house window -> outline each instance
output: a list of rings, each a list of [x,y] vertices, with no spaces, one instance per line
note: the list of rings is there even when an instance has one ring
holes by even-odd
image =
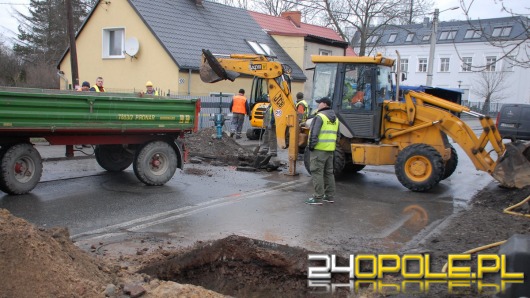
[[[440,72],[449,72],[450,58],[440,58]]]
[[[495,27],[493,30],[492,36],[495,37],[507,37],[510,35],[512,27],[510,26],[508,27]]]
[[[124,44],[125,28],[112,28],[110,29],[103,29],[103,41],[102,58],[125,58],[124,51]]]
[[[497,60],[496,56],[487,56],[486,59],[486,64],[485,71],[491,72],[495,72],[496,70],[496,64]]]
[[[400,64],[401,72],[403,73],[407,73],[408,71],[408,59],[402,59],[400,60]]]
[[[367,40],[367,43],[376,43],[379,37],[380,36],[374,35],[370,36]]]
[[[430,40],[430,36],[431,36],[429,33],[428,35],[424,35],[422,39],[422,41],[429,41]]]
[[[407,36],[405,41],[407,42],[411,42],[413,40],[414,34],[415,33],[409,33]]]
[[[419,58],[418,61],[418,72],[427,72],[427,58]]]
[[[332,55],[332,52],[328,50],[320,49],[319,51],[319,55],[324,56],[328,56]]]
[[[513,56],[508,56],[503,59],[503,71],[511,72],[514,71],[514,62],[515,57]]]
[[[454,39],[456,35],[457,31],[456,30],[454,31],[443,31],[440,36],[439,40],[454,40]]]
[[[468,31],[467,29],[464,39],[473,39],[480,38],[482,34],[482,31],[480,30],[469,29]]]
[[[471,72],[472,70],[471,65],[472,67],[472,57],[462,57],[462,71],[465,72]]]
[[[388,43],[392,43],[395,42],[397,35],[396,33],[392,33],[389,38],[388,41]]]

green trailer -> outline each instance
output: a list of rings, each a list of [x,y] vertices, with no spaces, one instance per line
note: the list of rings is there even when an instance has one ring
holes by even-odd
[[[108,171],[116,172],[124,170],[132,164],[135,174],[139,180],[148,185],[163,185],[172,178],[177,168],[182,168],[186,154],[183,140],[186,133],[197,131],[200,108],[200,101],[196,99],[179,99],[163,97],[151,97],[128,94],[65,91],[53,90],[8,88],[0,88],[0,190],[9,194],[22,194],[30,192],[39,182],[42,172],[42,158],[31,142],[31,138],[44,138],[52,145],[66,145],[65,150],[66,157],[73,157],[73,146],[77,144],[91,144],[95,146],[95,157],[99,165]]]

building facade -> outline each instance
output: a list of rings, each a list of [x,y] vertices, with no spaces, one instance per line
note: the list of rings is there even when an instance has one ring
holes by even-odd
[[[434,49],[432,77],[432,86],[436,87],[461,89],[464,93],[462,100],[470,102],[484,102],[485,89],[497,85],[498,91],[491,96],[491,102],[520,103],[530,103],[530,86],[527,79],[530,75],[530,69],[521,66],[517,61],[528,61],[528,50],[530,43],[528,37],[529,19],[525,17],[509,17],[483,20],[442,22],[438,24]],[[374,34],[368,41],[368,45],[387,56],[397,58],[396,50],[401,55],[401,71],[406,74],[407,79],[401,84],[415,86],[427,84],[431,46],[430,38],[433,31],[432,22],[428,18],[421,24],[387,27],[384,31]]]

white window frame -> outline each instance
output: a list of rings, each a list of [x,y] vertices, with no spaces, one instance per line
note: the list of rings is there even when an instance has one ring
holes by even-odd
[[[476,39],[481,37],[482,35],[482,31],[480,30],[472,29],[468,29],[466,32],[464,39]]]
[[[323,49],[319,49],[318,52],[319,55],[322,56],[331,56],[332,52],[329,50]]]
[[[414,33],[408,33],[408,34],[405,41],[407,42],[411,42],[412,41],[414,37]]]
[[[110,28],[102,28],[102,58],[107,59],[121,59],[125,58],[125,27],[112,27]],[[118,49],[120,53],[111,54],[111,37],[115,34],[110,32],[121,32],[121,40],[118,41],[120,48]]]
[[[503,27],[494,27],[492,34],[492,37],[507,37],[510,35],[512,28],[511,26],[507,26]]]
[[[368,44],[375,43],[378,41],[379,37],[378,35],[374,35],[370,36],[367,40],[367,42]]]
[[[427,34],[429,35],[425,35],[422,37],[422,41],[429,41],[432,34]]]
[[[394,43],[397,37],[397,33],[394,33],[390,34],[390,36],[388,40],[388,43]]]
[[[440,66],[439,71],[442,72],[449,72],[450,70],[450,58],[448,57],[441,57],[440,60]]]
[[[462,62],[461,71],[464,72],[471,72],[472,70],[472,64],[473,58],[468,56],[464,56],[466,57],[462,57]]]
[[[487,56],[485,57],[486,61],[486,65],[485,70],[487,72],[495,72],[496,70],[496,65],[498,61],[496,56]]]
[[[408,73],[409,59],[407,58],[402,58],[401,60],[400,58],[400,63],[401,63],[400,67],[400,71],[403,73]]]
[[[428,58],[425,58],[422,57],[418,58],[418,72],[422,73],[426,73],[427,71]]]

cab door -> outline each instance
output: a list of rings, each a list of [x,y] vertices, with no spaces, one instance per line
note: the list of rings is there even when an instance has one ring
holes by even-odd
[[[338,96],[334,103],[342,124],[346,127],[350,135],[341,130],[346,137],[355,138],[380,139],[380,133],[382,104],[378,104],[376,89],[377,89],[377,66],[368,64],[343,64],[342,69],[338,72],[339,76],[337,79],[336,92]]]

